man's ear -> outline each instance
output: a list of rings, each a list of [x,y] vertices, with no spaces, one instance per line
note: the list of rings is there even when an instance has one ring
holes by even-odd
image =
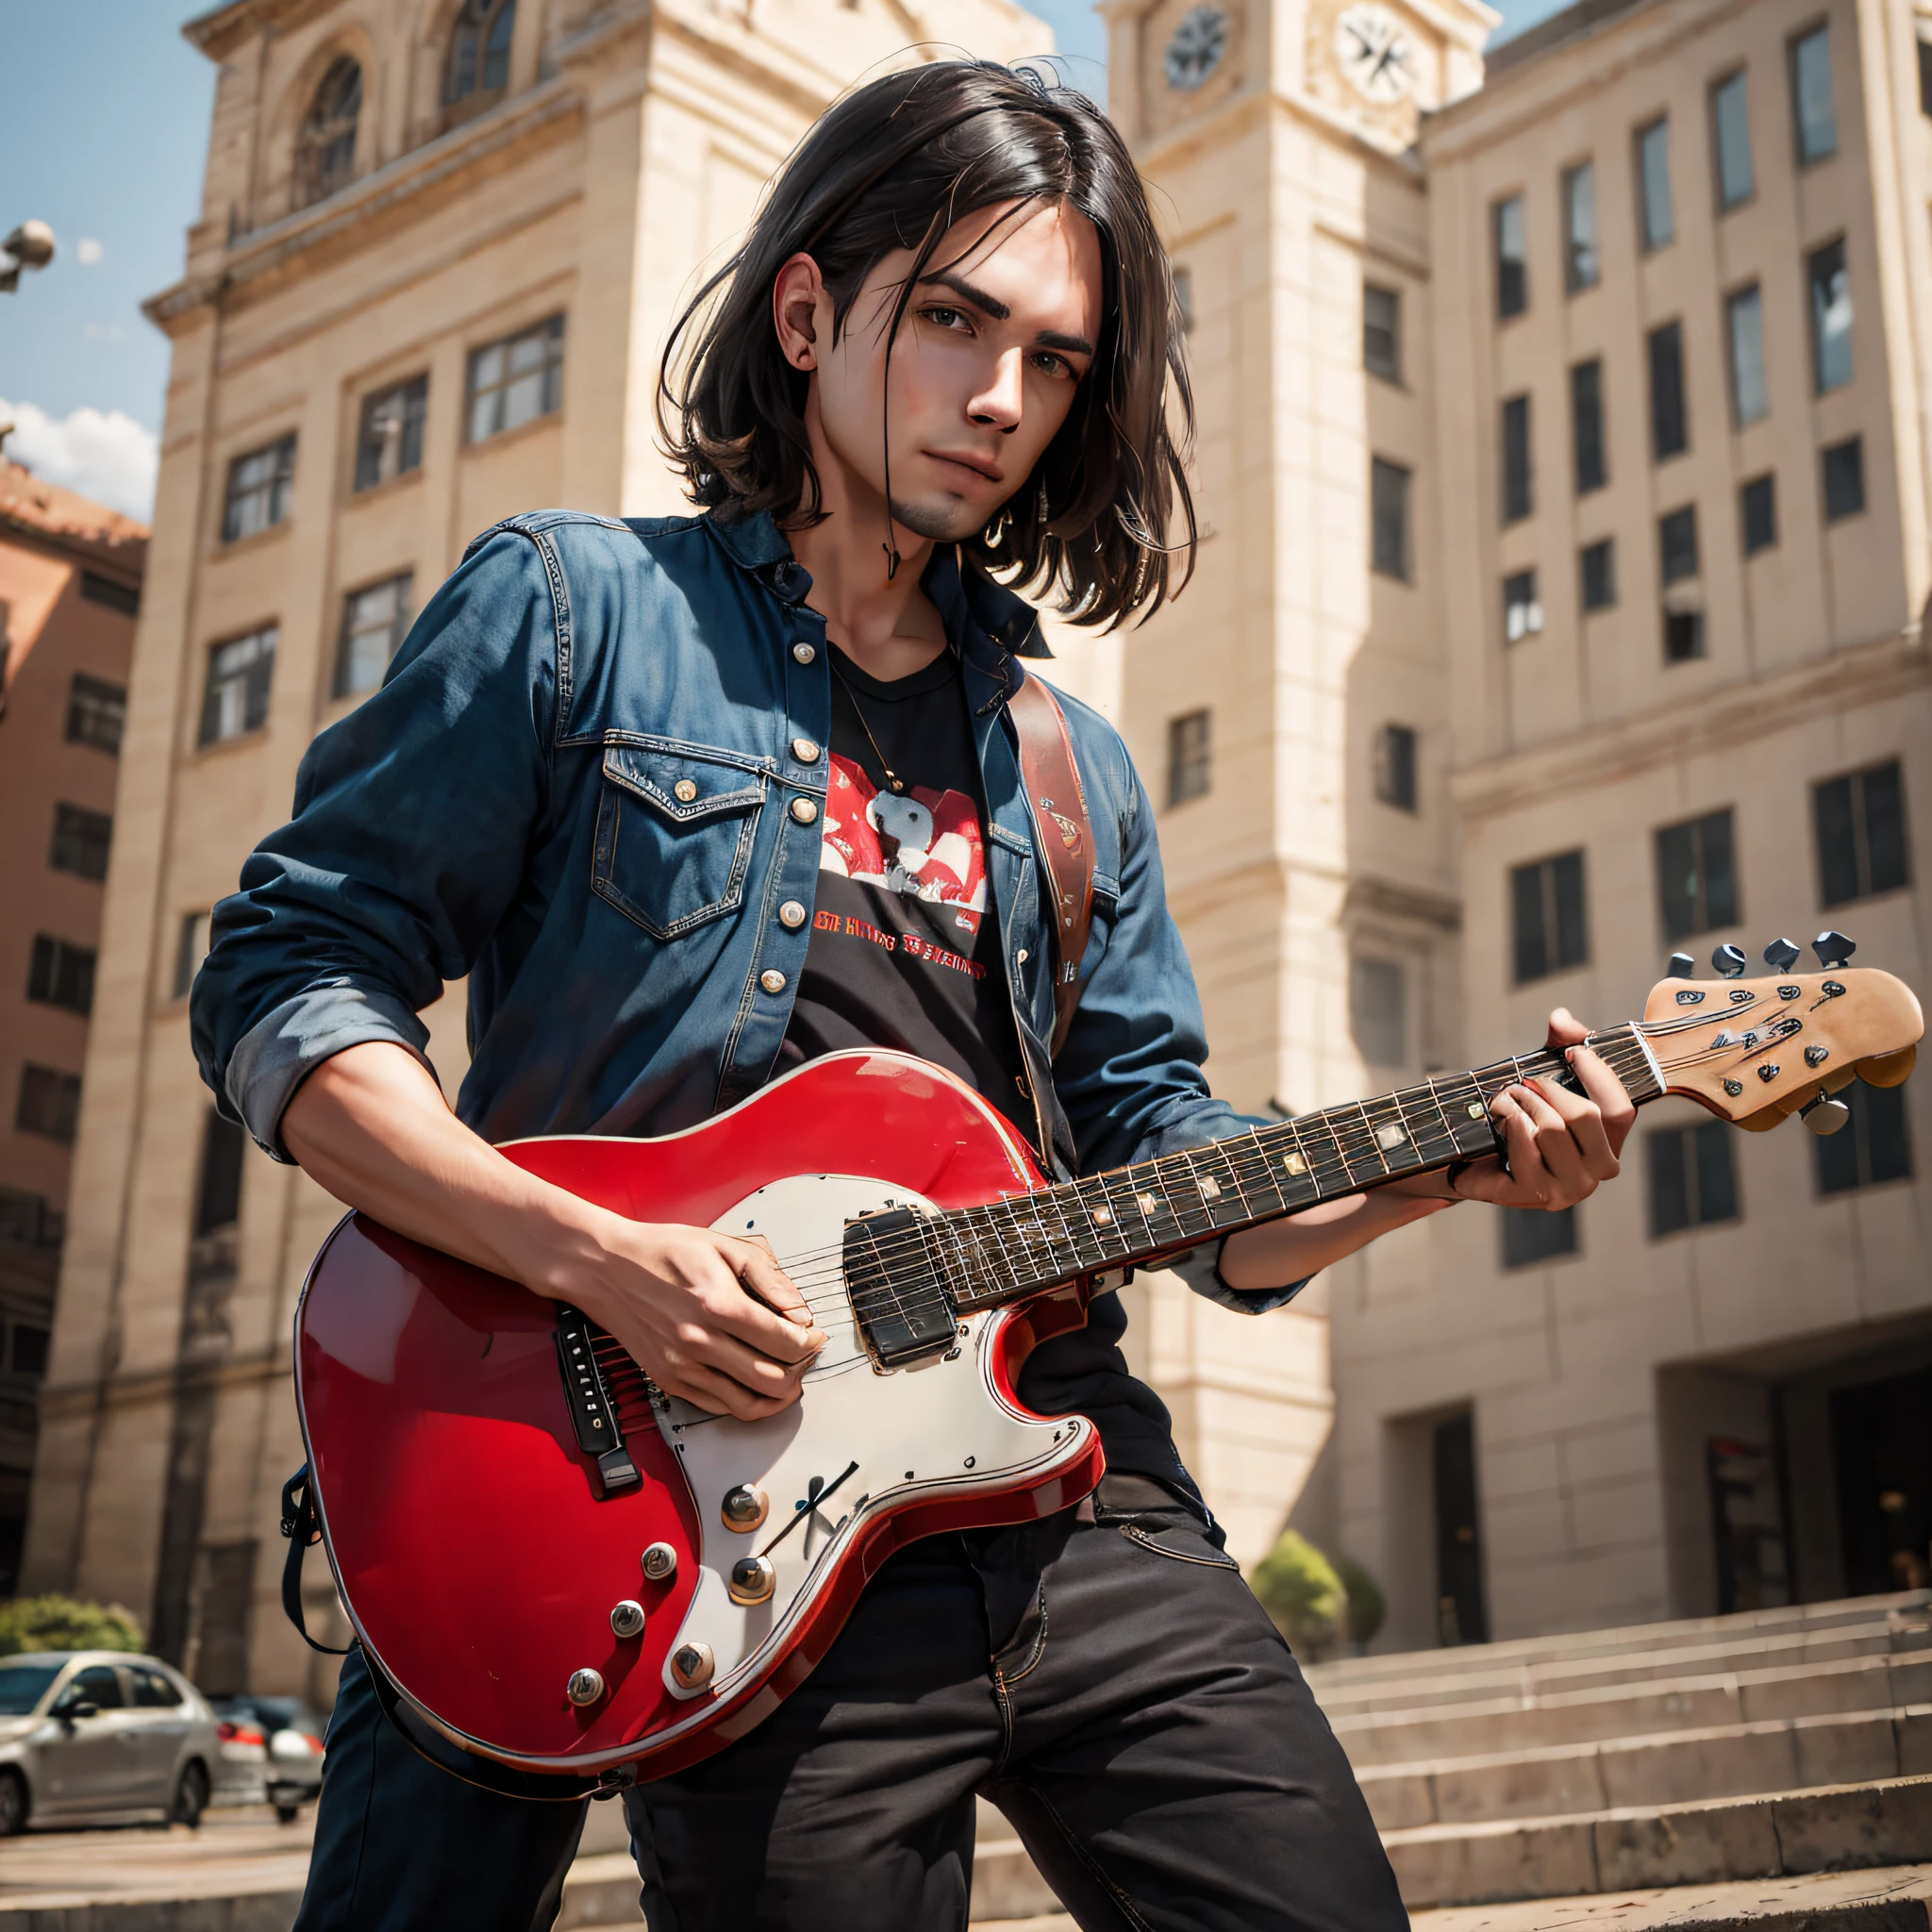
[[[788,362],[801,372],[813,372],[818,366],[817,314],[826,291],[817,263],[808,254],[800,253],[788,259],[774,280],[773,315],[780,348]]]

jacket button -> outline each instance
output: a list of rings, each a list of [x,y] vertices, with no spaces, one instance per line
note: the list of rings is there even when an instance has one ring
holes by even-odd
[[[694,781],[688,778],[676,781],[673,789],[675,797],[681,802],[689,803],[697,797],[698,788]]]
[[[816,655],[815,647],[809,642],[799,641],[792,645],[792,653],[794,659],[802,665],[808,665],[814,661]]]
[[[759,983],[763,991],[774,995],[780,993],[785,990],[787,983],[786,974],[776,969],[767,969],[759,975]]]
[[[778,908],[777,916],[782,925],[791,930],[795,930],[803,925],[808,915],[803,903],[793,900],[785,902]]]
[[[795,761],[808,765],[816,763],[820,755],[820,748],[817,742],[807,737],[801,736],[793,739],[791,746],[791,756]]]
[[[812,799],[808,797],[800,797],[793,800],[790,808],[791,815],[800,824],[808,824],[814,822],[818,814],[818,807]]]

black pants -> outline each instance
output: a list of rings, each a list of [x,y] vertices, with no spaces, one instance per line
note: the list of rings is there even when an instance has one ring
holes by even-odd
[[[1085,1932],[1406,1932],[1407,1918],[1352,1772],[1287,1649],[1229,1561],[1193,1517],[1141,1478],[1108,1477],[1091,1524],[1069,1512],[1024,1529],[929,1539],[899,1554],[874,1580],[832,1651],[806,1685],[746,1740],[691,1769],[626,1796],[651,1932],[956,1932],[967,1924],[976,1792],[998,1805]],[[358,1655],[350,1657],[331,1730],[309,1887],[295,1932],[378,1932],[459,1924],[468,1932],[539,1932],[552,1924],[582,1823],[582,1807],[515,1802],[464,1784],[418,1757],[378,1710]]]

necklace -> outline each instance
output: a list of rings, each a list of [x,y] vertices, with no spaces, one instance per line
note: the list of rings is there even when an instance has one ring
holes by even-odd
[[[835,656],[828,656],[828,663],[847,697],[872,748],[891,790],[894,794],[903,795],[907,789],[906,782],[892,770],[859,703],[857,691],[840,670]]]

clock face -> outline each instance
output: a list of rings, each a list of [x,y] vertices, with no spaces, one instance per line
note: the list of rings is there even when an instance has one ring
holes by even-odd
[[[1335,51],[1340,69],[1357,92],[1371,102],[1385,104],[1398,101],[1412,92],[1417,78],[1412,42],[1399,19],[1384,6],[1368,1],[1348,7],[1336,20]]]
[[[1221,7],[1204,4],[1195,7],[1180,21],[1166,50],[1164,66],[1170,87],[1189,92],[1201,87],[1218,68],[1225,51],[1228,36],[1228,18]]]

